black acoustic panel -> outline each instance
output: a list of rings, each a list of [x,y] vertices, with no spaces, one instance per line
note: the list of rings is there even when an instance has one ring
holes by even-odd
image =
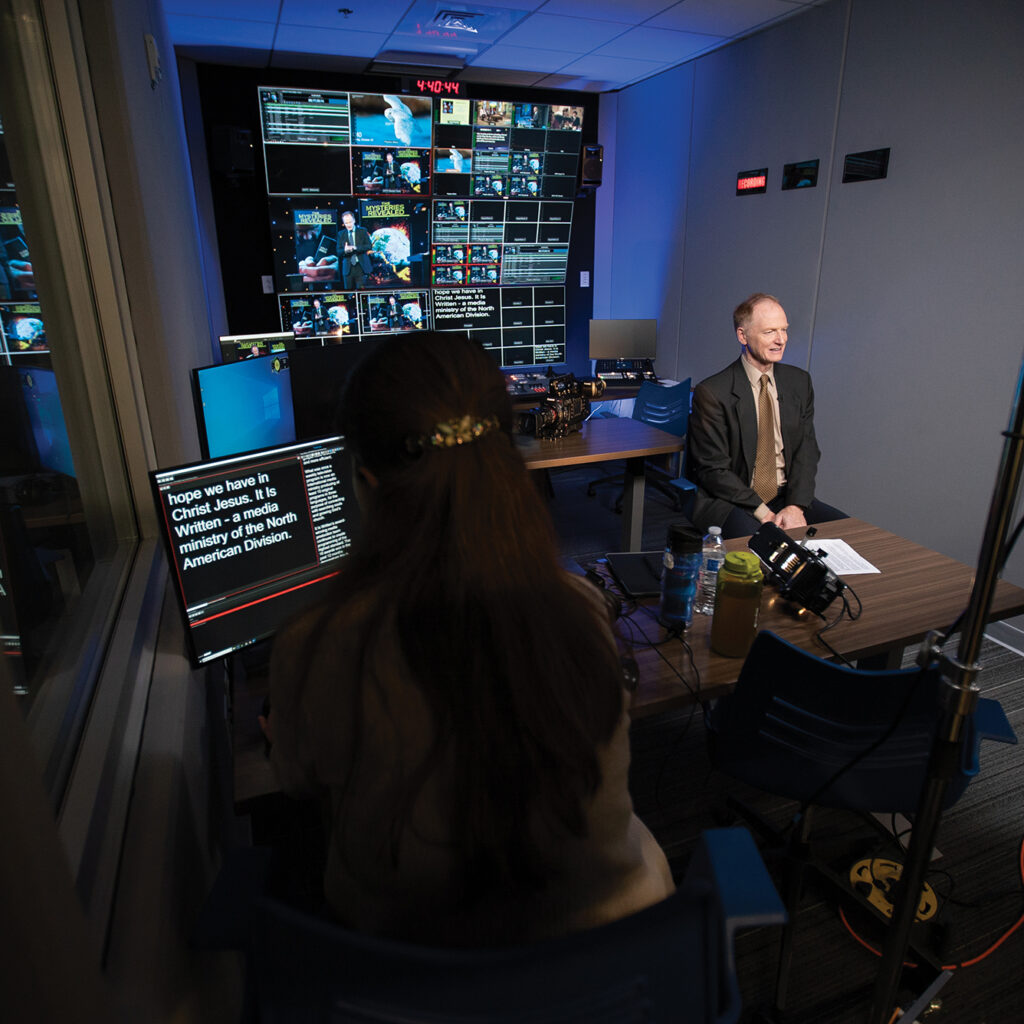
[[[817,159],[784,165],[781,189],[787,190],[816,187],[820,161]]]
[[[584,186],[598,186],[602,183],[603,163],[603,146],[599,144],[583,146],[583,155],[581,177],[581,181]]]
[[[886,148],[847,154],[845,158],[842,182],[844,183],[882,179],[887,177],[890,148]]]

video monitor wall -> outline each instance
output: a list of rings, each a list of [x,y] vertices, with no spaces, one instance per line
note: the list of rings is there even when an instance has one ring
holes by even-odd
[[[281,331],[292,332],[297,344],[314,339],[360,340],[371,335],[426,329],[470,331],[508,368],[566,361],[565,291],[583,126],[583,107],[576,105],[258,86],[263,153]]]

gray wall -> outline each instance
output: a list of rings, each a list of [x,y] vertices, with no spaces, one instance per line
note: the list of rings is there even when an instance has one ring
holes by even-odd
[[[850,512],[972,564],[976,559],[1020,363],[1024,257],[1018,242],[1024,211],[1015,171],[1024,161],[1024,63],[1024,6],[1015,0],[835,0],[784,23],[616,96],[613,250],[633,255],[656,242],[647,266],[610,258],[606,315],[659,317],[659,373],[698,379],[720,368],[738,352],[728,315],[736,302],[755,289],[770,291],[782,298],[791,322],[789,361],[814,373],[821,460],[818,494]],[[889,176],[885,181],[840,184],[845,153],[891,146]],[[783,163],[815,158],[822,160],[817,188],[782,192],[779,188]],[[664,225],[665,166],[685,167],[685,205]],[[735,172],[768,166],[770,187],[764,196],[734,196]],[[632,160],[626,185],[626,160],[653,139],[659,159]],[[1024,584],[1024,557],[1016,557],[1005,575]]]

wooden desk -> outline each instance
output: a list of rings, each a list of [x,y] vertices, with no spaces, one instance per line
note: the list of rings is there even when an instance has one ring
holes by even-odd
[[[974,573],[973,568],[862,521],[851,518],[818,526],[818,537],[840,537],[882,572],[848,577],[848,581],[862,601],[863,611],[858,621],[843,621],[826,635],[833,647],[850,660],[884,656],[920,641],[933,628],[947,629],[968,604]],[[234,792],[238,811],[250,810],[253,801],[278,792],[277,783],[263,749],[263,739],[256,721],[266,689],[266,678],[238,674],[233,695]],[[639,668],[639,685],[632,702],[632,717],[643,717],[692,703],[693,696],[655,650],[638,646],[633,649]],[[687,636],[700,677],[700,697],[709,699],[729,691],[737,679],[743,661],[714,655],[709,649],[710,617],[697,614]],[[823,621],[807,613],[797,614],[766,585],[759,626],[772,630],[791,642],[821,655],[829,653],[813,640]],[[1024,589],[1000,580],[994,594],[990,617],[992,621],[1024,613]],[[694,676],[682,644],[673,641],[658,650],[694,686]],[[643,609],[656,613],[656,601],[647,601],[633,616],[652,640],[663,638],[664,630]],[[729,549],[746,549],[746,538],[726,542]],[[839,611],[838,599],[826,612],[829,622]]]
[[[641,551],[644,492],[645,488],[644,461],[649,456],[679,452],[684,448],[684,438],[673,435],[632,418],[598,418],[585,422],[581,431],[556,439],[517,438],[517,443],[528,469],[535,470],[626,459],[625,490],[623,504],[623,550]]]
[[[855,621],[844,620],[825,635],[831,646],[850,661],[865,659],[894,661],[905,646],[921,641],[931,629],[948,629],[969,603],[975,569],[856,518],[819,525],[818,538],[841,538],[881,571],[877,574],[852,575],[845,579],[861,600],[863,614]],[[646,647],[633,651],[639,667],[639,685],[633,699],[632,714],[638,718],[692,702],[694,698],[657,652]],[[709,648],[710,616],[696,615],[686,635],[700,679],[700,697],[709,699],[728,691],[736,681],[743,661],[714,655]],[[825,622],[806,611],[795,615],[792,606],[778,598],[775,589],[766,583],[758,628],[772,630],[790,642],[825,657],[829,652],[813,639]],[[1024,613],[1024,590],[1000,579],[993,597],[990,622]],[[693,686],[695,677],[681,644],[669,643],[659,649]],[[664,631],[641,607],[634,615],[651,639],[663,637]],[[837,599],[824,613],[829,622],[837,615],[841,602]],[[726,542],[727,550],[746,549],[745,538]],[[644,604],[655,612],[654,601]],[[803,530],[790,532],[792,536],[802,535]]]

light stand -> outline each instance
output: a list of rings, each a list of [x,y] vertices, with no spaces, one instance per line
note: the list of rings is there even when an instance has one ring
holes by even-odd
[[[956,660],[941,654],[938,661],[944,694],[943,719],[932,748],[927,780],[913,824],[911,838],[897,892],[893,917],[882,948],[882,956],[867,1024],[887,1024],[893,1014],[903,963],[922,890],[925,873],[940,821],[946,789],[959,761],[964,721],[977,703],[978,690],[973,680],[979,670],[977,660],[995,586],[1002,567],[1008,526],[1018,492],[1024,459],[1024,364],[1019,372],[1014,402],[983,539],[970,601],[966,610]],[[928,640],[934,644],[935,633]]]

